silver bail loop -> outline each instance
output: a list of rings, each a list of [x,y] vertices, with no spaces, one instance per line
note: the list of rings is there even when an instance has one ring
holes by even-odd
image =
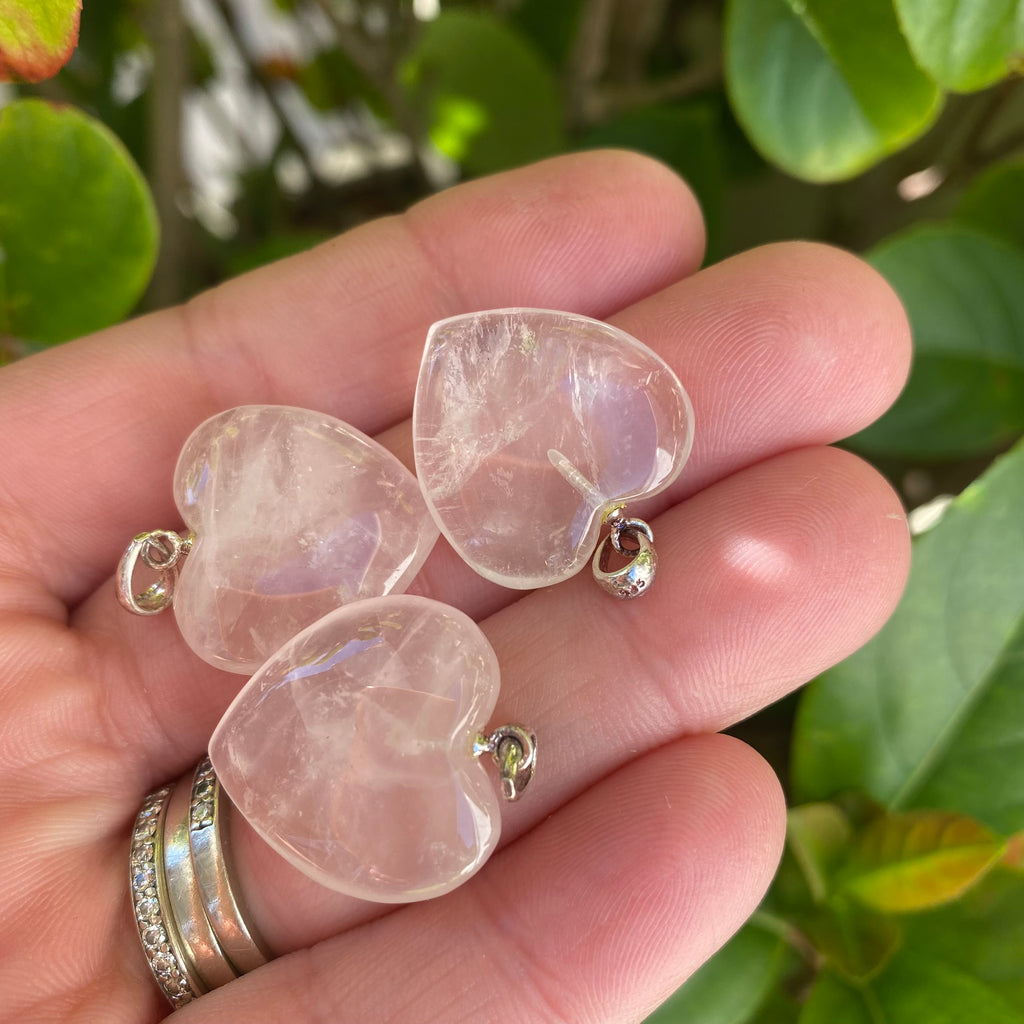
[[[496,728],[490,736],[478,735],[474,743],[473,752],[475,756],[490,754],[499,770],[503,797],[510,802],[519,800],[535,773],[537,748],[537,736],[521,725],[510,724]]]
[[[181,561],[191,549],[194,539],[191,533],[183,537],[171,530],[155,530],[142,533],[135,536],[123,555],[119,564],[116,581],[117,597],[122,606],[133,613],[141,615],[156,615],[171,606]],[[140,558],[159,577],[144,592],[136,593],[134,587],[135,569]]]
[[[606,516],[611,532],[596,549],[592,563],[592,570],[596,581],[606,592],[619,599],[628,600],[641,596],[649,590],[656,576],[658,560],[653,544],[653,532],[649,524],[640,519],[624,517],[622,507],[615,509]],[[630,560],[618,570],[608,570],[612,551]]]

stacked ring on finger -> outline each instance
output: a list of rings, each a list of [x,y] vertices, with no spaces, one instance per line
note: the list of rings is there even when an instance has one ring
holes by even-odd
[[[249,922],[231,882],[230,856],[222,812],[228,805],[208,758],[203,758],[193,773],[149,795],[137,815],[132,838],[130,886],[133,911],[146,960],[161,990],[175,1009],[268,961],[266,948]]]

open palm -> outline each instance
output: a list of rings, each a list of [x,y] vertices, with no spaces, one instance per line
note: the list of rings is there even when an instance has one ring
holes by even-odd
[[[827,445],[869,424],[893,400],[905,377],[910,345],[904,313],[884,281],[854,257],[821,246],[793,243],[758,249],[700,272],[704,229],[688,189],[660,165],[623,153],[565,157],[456,188],[289,260],[238,279],[182,307],[143,318],[0,370],[0,1020],[24,1022],[151,1022],[168,1013],[140,951],[127,894],[128,835],[144,794],[193,767],[243,678],[207,667],[183,644],[171,615],[139,620],[119,608],[110,578],[126,542],[141,529],[178,526],[170,480],[180,444],[203,418],[240,403],[307,406],[349,421],[411,463],[410,413],[420,352],[430,322],[461,312],[516,305],[569,310],[612,321],[654,348],[674,368],[694,401],[698,429],[692,458],[674,488],[634,511],[653,521],[662,565],[656,589],[641,601],[618,605],[585,575],[527,596],[485,583],[440,542],[411,590],[461,607],[480,622],[502,664],[502,695],[493,721],[527,720],[543,739],[542,765],[524,801],[505,808],[503,847],[469,884],[438,900],[398,908],[369,905],[316,887],[270,851],[236,815],[232,820],[238,885],[278,959],[185,1007],[175,1019],[198,1022],[612,1022],[640,1021],[741,925],[769,883],[784,835],[783,799],[771,770],[751,749],[715,732],[766,706],[858,647],[883,623],[900,592],[909,553],[898,499],[867,464]]]

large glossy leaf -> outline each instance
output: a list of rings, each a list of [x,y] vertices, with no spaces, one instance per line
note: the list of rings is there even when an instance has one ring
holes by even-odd
[[[957,220],[996,236],[1024,251],[1024,157],[1017,157],[991,166],[978,176],[963,193],[955,213]]]
[[[423,110],[431,127],[431,138],[439,148],[473,174],[485,173],[524,163],[552,154],[564,147],[560,100],[554,78],[544,61],[527,40],[491,16],[464,11],[448,10],[426,25],[416,47],[403,68],[402,77],[414,103]]]
[[[947,88],[956,91],[975,91],[1000,80],[1018,65],[1024,52],[1024,3],[1019,0],[894,0],[904,32],[919,63]]]
[[[725,48],[727,85],[736,114],[751,140],[764,155],[788,172],[811,181],[830,181],[853,176],[918,136],[933,122],[940,105],[940,92],[914,62],[900,33],[890,0],[730,0],[727,11]]]
[[[913,327],[915,357],[910,379],[898,401],[879,421],[849,440],[852,447],[870,454],[933,459],[950,459],[988,452],[1016,438],[1024,428],[1024,253],[996,238],[962,225],[916,227],[889,239],[867,254],[871,263],[885,275],[903,300]]]
[[[940,807],[973,817],[1004,836],[1024,829],[1024,635],[1024,444],[1000,460],[953,502],[938,525],[917,540],[907,590],[891,620],[871,642],[813,684],[804,695],[797,715],[793,759],[793,784],[801,800],[825,799],[847,789],[866,793],[893,809]]]
[[[1004,852],[1005,842],[971,818],[942,811],[919,811],[878,817],[860,834],[842,876],[842,889],[863,903],[881,912],[905,913],[937,906],[955,899],[984,876]]]
[[[646,1024],[744,1024],[757,1013],[772,986],[781,975],[790,959],[792,952],[780,936],[752,922],[745,926],[672,997],[647,1020]]]
[[[12,78],[35,82],[54,76],[68,60],[78,41],[81,0],[0,0],[0,82]]]
[[[156,256],[158,229],[153,204],[143,177],[119,141],[102,124],[71,108],[57,109],[42,101],[24,100],[0,110],[0,245],[6,253],[6,317],[8,332],[22,339],[47,343],[57,342],[110,324],[129,312],[148,282]]]

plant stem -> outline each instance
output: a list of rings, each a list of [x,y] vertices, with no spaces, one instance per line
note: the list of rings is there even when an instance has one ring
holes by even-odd
[[[818,969],[821,964],[821,956],[804,934],[790,922],[784,918],[768,911],[759,909],[749,918],[749,924],[775,935],[796,951],[807,963]]]
[[[585,126],[594,120],[590,110],[591,99],[606,67],[609,41],[617,0],[588,0],[581,13],[577,33],[566,62],[565,92],[566,118],[570,129],[577,129]]]
[[[705,91],[719,84],[722,77],[722,63],[716,59],[700,66],[689,68],[672,76],[650,82],[608,88],[598,91],[589,104],[589,111],[594,120],[603,120],[630,109],[648,104],[683,98]]]
[[[186,28],[180,0],[162,0],[149,6],[150,38],[154,57],[151,96],[152,112],[149,121],[149,151],[154,200],[161,229],[160,253],[148,294],[152,304],[158,308],[178,302],[183,294],[183,280],[187,257],[188,226],[179,208],[178,202],[186,187],[182,158],[182,103],[187,84],[188,53]]]

